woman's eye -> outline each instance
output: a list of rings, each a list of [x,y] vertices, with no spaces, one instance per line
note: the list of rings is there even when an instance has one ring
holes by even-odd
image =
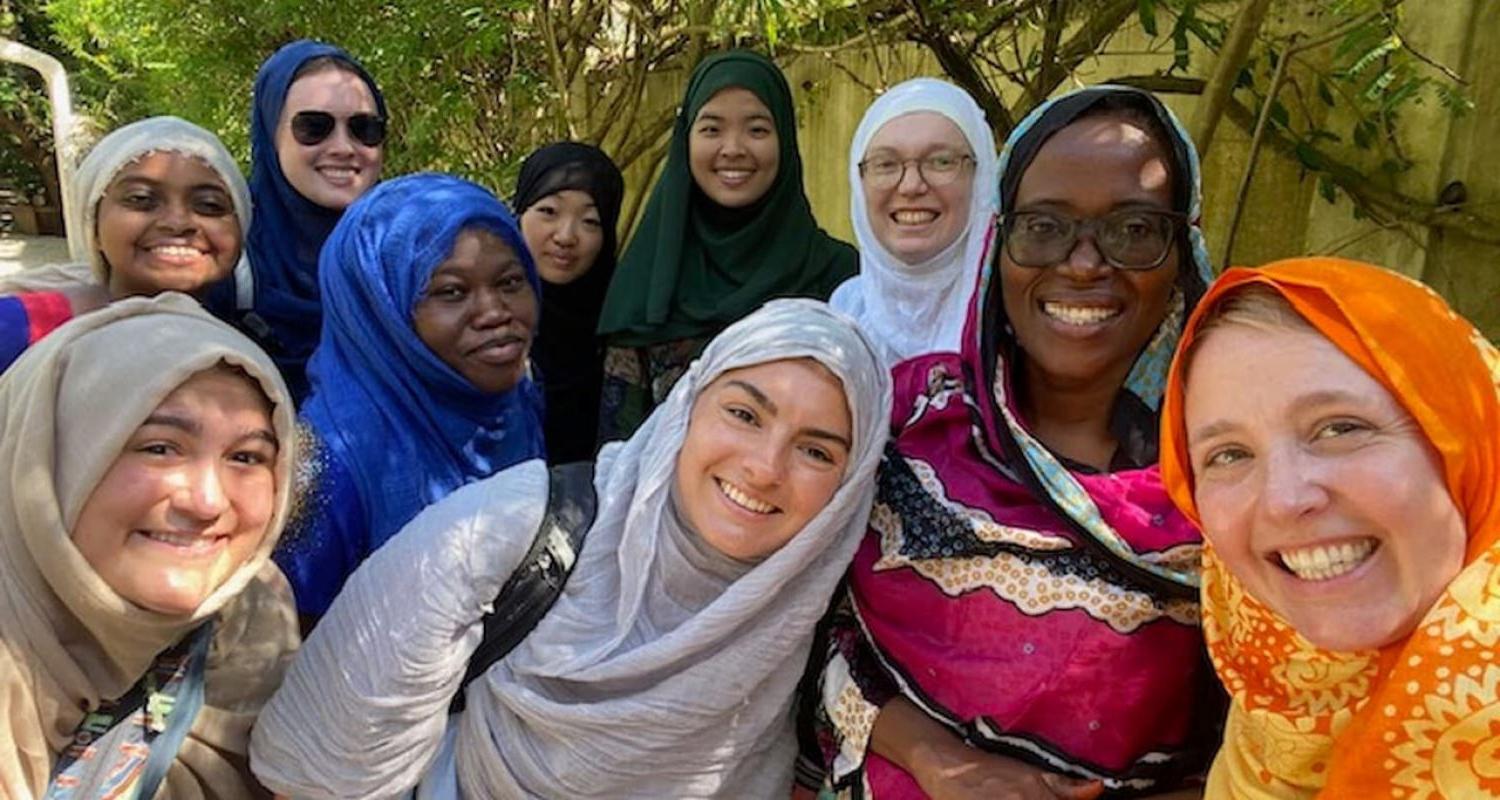
[[[817,461],[829,464],[834,463],[834,457],[825,449],[820,447],[809,445],[802,449],[812,458]]]
[[[245,450],[236,452],[231,455],[231,460],[237,463],[255,466],[267,464],[271,461],[271,456],[265,453],[254,450]]]
[[[497,284],[502,290],[509,291],[517,290],[524,286],[526,282],[523,275],[516,273],[511,273],[500,278]]]
[[[545,205],[538,205],[533,208],[538,213],[550,217],[555,217],[557,214],[557,210],[551,206]]]
[[[1204,461],[1204,468],[1226,467],[1250,458],[1248,451],[1235,447],[1228,447],[1212,452]]]
[[[149,442],[136,448],[136,452],[156,456],[163,456],[170,455],[175,452],[175,448],[171,444],[164,442]]]
[[[205,199],[197,201],[194,205],[194,211],[199,214],[209,216],[224,216],[231,212],[230,206],[226,203],[217,199]]]
[[[461,299],[465,293],[462,287],[452,284],[448,284],[430,288],[427,293],[427,297],[442,300],[452,300]]]
[[[768,136],[772,132],[770,128],[766,126],[756,126],[751,128],[751,134],[760,137]]]
[[[714,135],[718,133],[718,128],[716,125],[706,124],[698,127],[696,132],[702,135]]]
[[[586,218],[582,220],[584,225],[594,229],[602,228],[602,223],[599,219],[593,218]]]
[[[757,420],[753,412],[746,408],[739,406],[729,406],[725,409],[729,415],[744,423],[753,425],[756,424]]]
[[[137,209],[148,209],[154,207],[156,203],[156,197],[150,193],[139,192],[127,194],[121,198],[121,203],[126,206]]]
[[[1363,423],[1351,420],[1337,420],[1325,424],[1316,431],[1313,438],[1316,440],[1329,439],[1368,429],[1369,426]]]

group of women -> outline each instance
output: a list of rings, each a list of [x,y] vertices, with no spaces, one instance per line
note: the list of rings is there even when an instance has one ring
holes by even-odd
[[[1117,86],[1080,89],[1040,105],[998,151],[983,112],[960,88],[924,77],[890,88],[865,113],[848,156],[854,247],[822,232],[805,197],[790,87],[772,61],[745,51],[707,57],[692,74],[661,175],[616,269],[623,177],[598,148],[560,142],[526,159],[510,207],[472,182],[433,173],[380,180],[389,115],[375,81],[347,52],[306,40],[280,49],[256,76],[249,182],[212,133],[172,117],[136,121],[103,138],[76,173],[91,263],[30,270],[0,283],[0,721],[13,748],[0,749],[0,797],[867,797],[1477,797],[1493,790],[1500,679],[1500,354],[1429,289],[1375,266],[1306,258],[1214,276],[1202,239],[1197,155],[1172,113],[1150,94]],[[592,459],[590,498],[570,496],[558,465]]]

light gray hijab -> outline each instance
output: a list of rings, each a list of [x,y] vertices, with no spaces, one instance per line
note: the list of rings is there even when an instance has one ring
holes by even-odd
[[[526,462],[456,492],[424,512],[358,570],[325,617],[257,728],[252,755],[256,773],[272,790],[301,797],[362,797],[399,795],[422,776],[421,796],[487,798],[786,797],[795,753],[792,706],[818,621],[865,531],[875,489],[875,472],[886,442],[891,389],[887,368],[853,322],[817,300],[776,300],[718,334],[633,438],[604,447],[596,467],[599,512],[563,594],[528,639],[467,688],[467,711],[445,727],[443,713],[478,639],[480,611],[520,560],[545,506],[546,471],[538,462]],[[671,495],[693,403],[708,384],[730,369],[808,357],[825,366],[842,384],[852,417],[852,449],[840,484],[830,502],[783,547],[755,564],[735,561],[709,548],[680,519]]]

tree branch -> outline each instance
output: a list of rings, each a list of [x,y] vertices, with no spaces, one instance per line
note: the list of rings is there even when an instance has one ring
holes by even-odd
[[[927,17],[927,10],[921,0],[908,0],[910,8],[916,19],[915,39],[931,50],[947,74],[973,97],[984,111],[991,125],[997,132],[1009,132],[1015,122],[1010,110],[984,77],[975,68],[972,60],[964,56],[943,31],[932,26]]]
[[[1195,110],[1190,129],[1201,158],[1206,155],[1225,106],[1232,95],[1240,72],[1243,68],[1271,4],[1271,0],[1244,0],[1237,16],[1216,59],[1204,92]]]
[[[1138,8],[1138,0],[1109,0],[1098,4],[1092,16],[1083,23],[1073,37],[1062,46],[1057,59],[1051,64],[1043,64],[1028,92],[1032,97],[1043,98],[1050,96],[1077,68],[1084,61],[1095,54],[1105,41],[1111,37]]]

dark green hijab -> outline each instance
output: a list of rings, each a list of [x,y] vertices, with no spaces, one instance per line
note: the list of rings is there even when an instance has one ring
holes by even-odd
[[[826,300],[836,286],[857,271],[857,253],[851,246],[830,237],[818,227],[805,194],[790,87],[777,67],[760,54],[736,50],[706,58],[694,71],[676,121],[664,172],[654,188],[643,218],[614,275],[600,320],[599,332],[609,336],[611,345],[641,346],[679,339],[711,336],[773,297],[802,296]],[[778,175],[764,197],[748,207],[730,210],[712,201],[696,186],[689,169],[688,141],[693,119],[715,93],[734,86],[752,91],[774,116],[780,151]]]

